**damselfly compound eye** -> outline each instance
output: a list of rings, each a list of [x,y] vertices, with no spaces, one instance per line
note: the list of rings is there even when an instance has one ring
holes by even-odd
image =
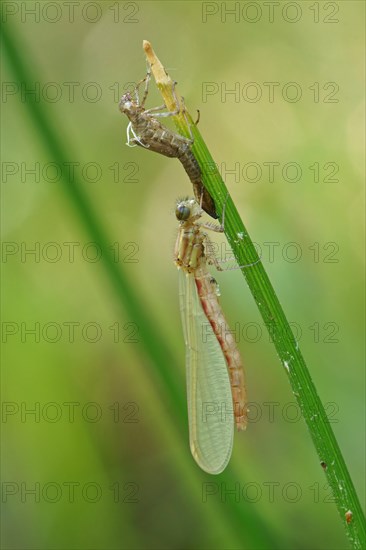
[[[181,203],[177,205],[175,211],[176,216],[179,221],[185,221],[190,218],[191,213],[191,209],[187,206],[184,204]]]

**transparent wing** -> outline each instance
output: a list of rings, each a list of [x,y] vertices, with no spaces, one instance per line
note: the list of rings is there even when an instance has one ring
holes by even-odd
[[[211,474],[218,474],[224,470],[230,458],[233,444],[234,420],[232,396],[229,377],[225,359],[218,341],[202,308],[198,294],[193,274],[189,274],[179,269],[179,291],[181,312],[186,348],[186,367],[190,445],[192,455],[200,467],[205,471]]]

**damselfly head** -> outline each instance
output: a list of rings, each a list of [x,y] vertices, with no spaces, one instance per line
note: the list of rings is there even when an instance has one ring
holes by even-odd
[[[176,205],[175,214],[179,221],[186,221],[193,217],[200,217],[201,213],[201,210],[197,202],[193,199],[188,199],[184,200],[179,200]]]
[[[130,92],[128,92],[122,96],[119,103],[119,108],[121,112],[127,114],[135,110],[137,105],[136,104],[134,100],[133,100]]]

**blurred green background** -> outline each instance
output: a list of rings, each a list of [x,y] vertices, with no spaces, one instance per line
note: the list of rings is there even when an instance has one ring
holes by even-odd
[[[199,470],[189,452],[185,401],[184,346],[179,314],[177,272],[172,260],[176,227],[174,200],[193,193],[180,162],[125,146],[127,121],[118,111],[118,97],[146,72],[141,40],[149,39],[192,111],[201,110],[200,130],[220,168],[240,171],[224,177],[253,240],[262,247],[263,261],[289,319],[294,323],[300,345],[335,432],[360,498],[364,501],[363,257],[364,99],[364,4],[353,2],[282,2],[271,10],[268,3],[132,2],[74,2],[74,9],[62,2],[3,2],[2,9],[6,29],[27,68],[40,112],[52,125],[64,149],[67,165],[55,165],[40,121],[31,116],[31,99],[13,71],[14,57],[3,48],[2,132],[3,308],[3,394],[2,445],[3,508],[2,547],[9,549],[161,549],[165,548],[250,549],[258,548],[343,549],[349,546],[304,422],[298,417],[290,387],[240,272],[217,274],[228,323],[240,332],[239,346],[244,360],[253,417],[245,434],[236,435],[232,462],[223,474],[212,477]],[[124,284],[117,286],[104,252],[98,256],[91,227],[102,227]],[[93,209],[86,225],[86,212],[76,200],[75,189],[85,196]],[[162,104],[153,82],[147,106]],[[75,179],[67,186],[59,173],[75,168]],[[132,288],[140,304],[125,301]],[[275,163],[272,182],[268,163]],[[224,92],[236,89],[240,96]]]

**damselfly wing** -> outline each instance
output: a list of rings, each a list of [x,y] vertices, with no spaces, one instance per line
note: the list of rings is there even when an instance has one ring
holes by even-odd
[[[234,423],[233,403],[230,382],[226,362],[220,346],[211,326],[203,310],[198,294],[194,274],[179,269],[179,293],[181,313],[186,349],[186,367],[189,432],[191,453],[198,464],[203,470],[211,474],[218,474],[224,470],[230,459],[233,445]]]

